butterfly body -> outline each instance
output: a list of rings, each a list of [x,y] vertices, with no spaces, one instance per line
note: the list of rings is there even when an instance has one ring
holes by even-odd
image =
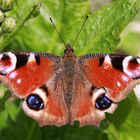
[[[126,98],[127,94],[138,84],[140,83],[140,58],[131,56],[123,55],[94,54],[90,54],[80,57],[76,57],[74,51],[70,45],[67,45],[64,51],[64,55],[65,56],[61,57],[46,53],[24,53],[6,52],[0,54],[0,79],[2,83],[6,84],[14,95],[19,98],[24,100],[22,106],[25,113],[29,116],[38,121],[41,126],[46,125],[52,124],[57,126],[61,126],[67,124],[72,124],[76,121],[79,121],[81,126],[84,125],[94,125],[99,126],[100,122],[105,118],[105,112],[113,113],[117,107],[118,103],[122,100]]]

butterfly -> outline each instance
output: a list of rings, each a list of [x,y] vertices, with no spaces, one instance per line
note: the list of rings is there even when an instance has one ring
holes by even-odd
[[[140,57],[136,57],[127,55],[103,54],[87,54],[83,56],[79,57],[76,56],[72,47],[67,43],[64,53],[63,57],[58,56],[44,52],[45,53],[21,52],[17,53],[13,52],[8,52],[0,53],[0,78],[1,82],[5,84],[9,89],[15,97],[22,99],[22,107],[25,113],[29,116],[38,121],[41,126],[48,125],[52,125],[61,126],[67,124],[73,125],[75,121],[79,121],[81,126],[86,125],[94,125],[99,126],[102,120],[105,119],[105,112],[113,113],[117,107],[119,102],[126,98],[128,94],[136,85],[140,83]]]

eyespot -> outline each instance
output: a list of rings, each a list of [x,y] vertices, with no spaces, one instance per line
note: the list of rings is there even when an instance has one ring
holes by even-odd
[[[13,71],[14,69],[15,71],[17,60],[17,59],[14,53],[9,52],[7,53],[1,54],[0,57],[0,61],[1,59],[0,64],[0,74],[2,75],[6,75]]]
[[[40,110],[44,108],[44,103],[40,96],[36,94],[32,94],[28,96],[26,100],[27,106],[31,109],[36,111]]]
[[[100,95],[96,100],[95,103],[95,107],[100,110],[104,110],[109,108],[111,106],[112,102],[112,100],[111,100],[106,96],[104,95],[106,94],[104,94]]]

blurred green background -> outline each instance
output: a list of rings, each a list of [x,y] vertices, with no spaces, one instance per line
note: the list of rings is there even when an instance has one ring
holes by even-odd
[[[7,13],[7,16],[13,16],[15,19],[17,24],[13,32],[0,37],[0,47],[1,51],[35,51],[52,53],[58,55],[62,55],[65,47],[63,43],[57,34],[49,21],[49,17],[52,18],[59,32],[65,41],[72,44],[83,23],[86,16],[89,15],[89,19],[87,21],[83,30],[75,44],[74,49],[77,56],[83,55],[89,53],[117,53],[137,55],[140,56],[140,11],[139,13],[140,5],[139,0],[98,0],[43,0],[41,1],[42,5],[40,10],[40,14],[36,17],[28,20],[26,18],[32,10],[35,0],[14,0],[14,7],[11,11]],[[65,139],[75,140],[79,139],[84,140],[125,140],[123,139],[132,140],[136,140],[140,139],[140,106],[136,97],[135,94],[129,94],[128,98],[120,103],[119,106],[113,115],[107,114],[106,113],[107,119],[102,122],[100,127],[98,128],[94,126],[85,126],[80,128],[77,121],[74,126],[67,125],[61,127],[51,126],[47,126],[40,128],[37,123],[37,122],[26,116],[21,109],[19,100],[12,97],[8,97],[10,93],[5,86],[1,85],[0,92],[1,96],[0,103],[0,140],[39,140],[67,140]]]

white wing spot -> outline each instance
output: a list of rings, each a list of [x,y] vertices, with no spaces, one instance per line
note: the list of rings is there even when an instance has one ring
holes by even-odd
[[[111,62],[110,57],[111,56],[107,55],[105,57],[104,63],[111,65],[112,65]]]
[[[5,67],[4,71],[3,68],[4,66],[0,67],[0,69],[3,73],[8,74],[12,71],[15,70],[17,61],[17,59],[14,53],[8,52],[9,53],[4,53],[9,56],[11,63],[11,65],[7,67],[5,65]],[[2,59],[3,55],[0,55],[0,59]]]
[[[35,62],[35,55],[32,53],[31,53],[28,60],[28,64],[30,62]]]
[[[17,74],[17,72],[13,72],[9,74],[9,77],[12,79],[16,78]]]
[[[0,56],[0,61],[2,59],[3,55],[2,53]]]
[[[21,83],[21,79],[18,79],[17,82],[17,84],[20,84]]]
[[[140,65],[140,59],[138,58],[137,60]]]
[[[119,82],[117,82],[117,86],[120,87],[121,85],[121,83]]]

